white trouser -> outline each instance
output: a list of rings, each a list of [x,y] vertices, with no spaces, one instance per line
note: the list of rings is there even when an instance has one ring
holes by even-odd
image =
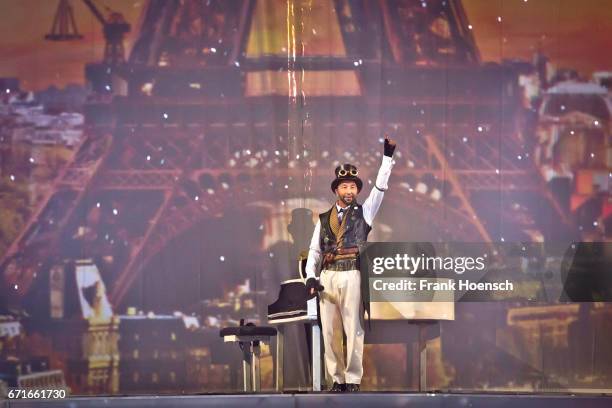
[[[320,310],[324,345],[326,370],[330,377],[339,384],[347,383],[360,384],[363,373],[362,361],[363,357],[364,335],[361,319],[360,272],[356,270],[343,271],[323,270],[320,275],[320,282],[324,288],[320,295]],[[342,342],[342,328],[346,335],[347,363],[345,366]]]

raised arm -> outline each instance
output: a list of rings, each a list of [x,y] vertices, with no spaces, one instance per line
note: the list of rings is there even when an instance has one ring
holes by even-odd
[[[388,182],[394,162],[392,158],[396,145],[395,141],[391,140],[385,135],[384,153],[381,165],[376,178],[375,184],[363,205],[364,220],[371,226],[375,216],[380,208],[384,194],[388,187]]]

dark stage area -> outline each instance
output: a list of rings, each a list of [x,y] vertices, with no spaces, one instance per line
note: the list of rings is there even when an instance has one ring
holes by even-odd
[[[463,407],[478,408],[496,408],[520,406],[526,408],[555,407],[559,408],[572,407],[586,407],[593,408],[612,406],[612,397],[595,395],[549,395],[505,394],[444,394],[426,393],[422,394],[386,393],[366,393],[342,394],[321,393],[311,394],[244,394],[222,395],[114,397],[69,398],[65,400],[45,401],[22,400],[6,401],[4,407],[61,407],[68,406],[72,408],[117,407],[133,408],[138,407],[190,407],[215,406],[248,408],[257,406],[274,407],[348,406],[357,407],[407,406],[419,408]]]

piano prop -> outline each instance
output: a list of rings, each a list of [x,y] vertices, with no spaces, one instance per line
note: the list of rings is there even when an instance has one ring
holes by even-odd
[[[406,344],[410,365],[408,370],[412,388],[421,391],[427,390],[427,342],[441,335],[441,321],[454,320],[454,302],[435,299],[438,295],[435,290],[428,293],[421,292],[420,296],[428,297],[428,301],[401,302],[389,301],[370,301],[370,321],[364,316],[365,334],[365,344]],[[284,328],[289,324],[305,324],[310,334],[310,358],[312,378],[312,391],[321,391],[324,374],[322,338],[318,309],[318,298],[307,300],[305,264],[308,251],[303,251],[298,260],[299,278],[282,282],[277,301],[268,306],[268,324],[277,328],[276,370],[276,390],[282,393],[284,386],[283,380],[284,358]],[[449,292],[444,292],[444,299],[449,299]],[[449,280],[441,278],[436,281],[445,282]]]
[[[307,301],[306,278],[305,268],[307,257],[307,252],[302,252],[298,260],[298,268],[300,277],[282,282],[277,301],[268,306],[268,324],[277,328],[276,361],[275,367],[276,375],[276,390],[282,392],[284,388],[284,343],[286,326],[292,324],[304,324],[309,334],[310,342],[309,346],[312,387],[312,391],[321,391],[322,375],[322,340],[320,324],[318,317],[318,302],[316,297]]]

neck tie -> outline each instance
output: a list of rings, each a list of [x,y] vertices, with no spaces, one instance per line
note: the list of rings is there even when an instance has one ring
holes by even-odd
[[[344,208],[343,208],[338,211],[338,221],[341,225],[342,222],[343,214],[345,210]]]

